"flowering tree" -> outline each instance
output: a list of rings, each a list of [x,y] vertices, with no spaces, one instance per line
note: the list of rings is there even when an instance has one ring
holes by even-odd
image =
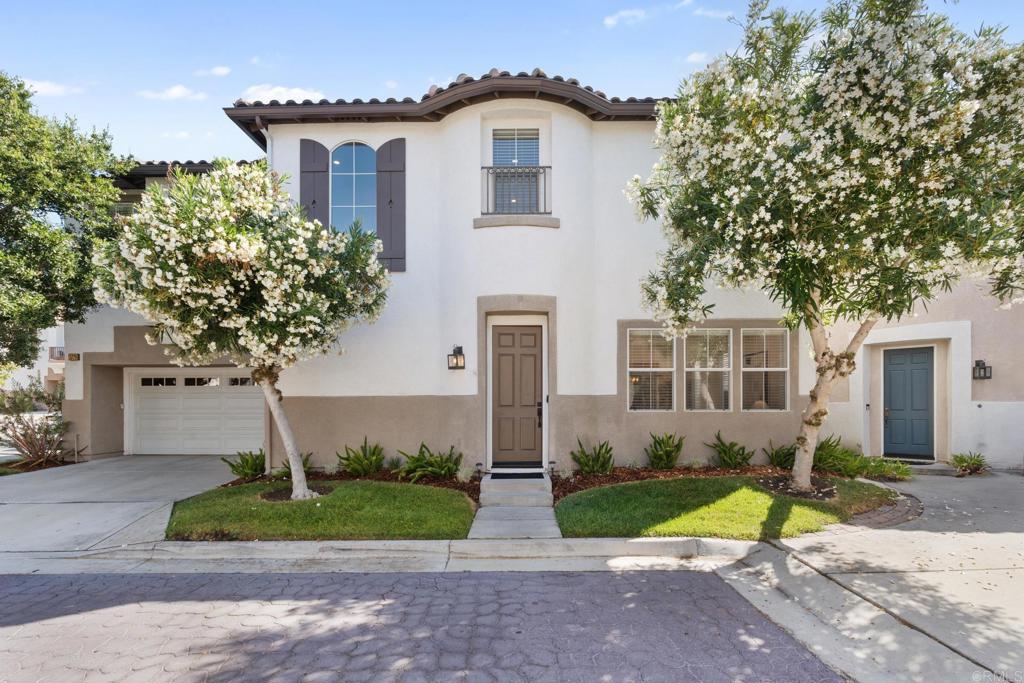
[[[282,179],[261,163],[234,166],[220,159],[210,173],[199,176],[173,171],[169,189],[150,188],[136,213],[125,220],[121,237],[98,254],[97,298],[143,315],[156,323],[147,341],[155,346],[163,337],[172,342],[168,352],[179,365],[202,365],[226,356],[239,367],[252,367],[252,379],[261,386],[287,452],[291,472],[293,500],[314,497],[307,485],[297,444],[281,404],[282,395],[277,386],[280,371],[302,359],[326,353],[337,345],[339,333],[355,322],[375,320],[384,305],[388,278],[377,258],[381,242],[355,225],[347,232],[338,232],[307,219],[282,188]]]
[[[660,105],[655,142],[663,153],[647,181],[635,177],[626,192],[643,216],[662,218],[668,246],[643,286],[645,299],[668,334],[678,336],[713,311],[704,298],[709,279],[729,287],[759,287],[786,310],[786,324],[809,330],[818,375],[802,418],[792,486],[808,490],[813,454],[834,385],[854,370],[854,356],[878,320],[895,320],[967,275],[989,276],[995,294],[1008,303],[1021,295],[1024,242],[1024,55],[1020,46],[1003,43],[999,30],[983,29],[971,38],[953,28],[945,17],[925,13],[923,0],[834,1],[819,18],[777,10],[765,15],[768,0],[754,0],[748,13],[743,50],[721,59],[683,82],[677,99]],[[850,340],[834,339],[829,327],[842,320],[857,327]]]

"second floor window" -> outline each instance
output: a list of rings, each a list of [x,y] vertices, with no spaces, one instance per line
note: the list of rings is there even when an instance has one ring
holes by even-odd
[[[377,195],[376,152],[366,144],[355,142],[348,142],[337,147],[331,154],[330,218],[332,226],[335,230],[346,230],[358,219],[364,232],[377,232],[377,220],[376,199]]]
[[[487,199],[485,213],[502,214],[523,214],[548,213],[546,197],[546,168],[540,166],[539,129],[506,128],[492,130],[492,166],[487,169]]]

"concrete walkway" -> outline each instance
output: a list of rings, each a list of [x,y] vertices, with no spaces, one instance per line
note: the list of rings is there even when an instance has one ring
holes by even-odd
[[[481,482],[481,504],[468,535],[469,539],[530,539],[561,538],[562,535],[554,514],[551,481],[547,475],[535,478],[495,478],[489,473]]]
[[[1024,676],[1024,552],[1024,477],[1012,474],[992,474],[970,478],[921,477],[896,487],[919,498],[925,507],[922,517],[897,527],[833,535],[822,534],[784,540],[775,544],[824,576],[901,619],[955,651],[993,671],[1008,672],[1009,680]]]
[[[0,477],[0,550],[10,552],[53,551],[75,551],[162,540],[173,503],[219,485],[233,478],[224,463],[214,456],[129,456],[105,459],[33,472]]]

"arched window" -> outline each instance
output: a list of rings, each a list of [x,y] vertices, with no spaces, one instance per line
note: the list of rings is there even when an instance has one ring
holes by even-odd
[[[355,220],[359,220],[364,232],[377,232],[377,217],[376,200],[377,196],[376,153],[372,148],[362,143],[348,142],[336,147],[331,155],[331,186],[330,190],[331,214],[331,224],[335,230],[347,230]]]

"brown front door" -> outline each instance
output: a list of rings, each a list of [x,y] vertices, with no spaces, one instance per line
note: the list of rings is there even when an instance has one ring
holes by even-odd
[[[515,467],[541,467],[542,463],[543,365],[542,326],[493,326],[492,331],[492,439],[492,461],[494,466]]]

